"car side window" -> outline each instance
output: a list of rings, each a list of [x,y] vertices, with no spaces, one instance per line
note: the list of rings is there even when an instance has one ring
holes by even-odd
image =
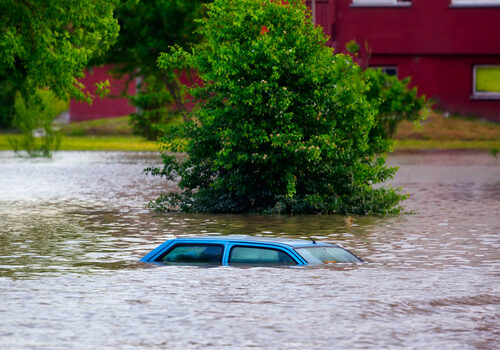
[[[238,265],[296,265],[297,263],[291,256],[284,252],[276,249],[268,248],[254,247],[236,246],[231,249],[229,257],[229,264]]]
[[[176,244],[157,260],[158,262],[162,262],[166,264],[203,264],[220,265],[222,262],[222,257],[224,248],[223,245],[217,244],[193,244],[184,243],[180,244]]]

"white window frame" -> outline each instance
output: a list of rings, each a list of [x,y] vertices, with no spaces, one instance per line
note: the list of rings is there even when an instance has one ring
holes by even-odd
[[[411,0],[352,0],[352,4],[349,6],[354,7],[410,7],[412,3]]]
[[[374,69],[379,69],[386,73],[386,70],[389,69],[394,69],[396,72],[395,76],[398,77],[398,69],[397,65],[373,65],[368,67]]]
[[[500,7],[500,0],[451,0],[451,2],[450,6],[453,7]]]
[[[355,4],[395,4],[399,1],[397,0],[353,0],[351,1]]]
[[[500,99],[500,91],[496,92],[491,92],[477,91],[476,88],[476,68],[496,67],[500,68],[500,64],[477,64],[473,66],[473,70],[472,89],[473,95],[470,97],[473,99],[496,99],[494,100]]]

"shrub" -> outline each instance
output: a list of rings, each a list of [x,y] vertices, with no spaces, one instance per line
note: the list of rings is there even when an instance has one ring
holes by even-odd
[[[425,96],[418,97],[416,88],[409,88],[410,78],[400,80],[395,76],[390,76],[379,69],[368,68],[362,73],[369,87],[366,93],[368,100],[372,105],[377,106],[378,110],[374,126],[369,134],[372,139],[379,137],[389,139],[393,137],[399,123],[404,120],[415,121],[421,119],[421,111],[425,104]]]
[[[159,125],[170,123],[179,118],[179,115],[173,111],[171,106],[173,101],[171,95],[162,81],[157,79],[149,79],[140,84],[136,95],[130,97],[133,105],[137,108],[137,112],[131,115],[131,123],[135,134],[143,136],[150,140],[156,140],[159,134]]]
[[[393,189],[372,186],[390,179],[397,169],[385,166],[384,158],[375,153],[389,151],[389,144],[381,139],[369,140],[376,112],[365,96],[367,89],[359,67],[347,56],[340,54],[334,55],[332,49],[325,46],[326,38],[320,28],[315,27],[302,1],[292,0],[285,2],[266,0],[216,0],[208,7],[208,17],[200,21],[200,34],[207,39],[187,52],[178,47],[160,56],[159,66],[166,69],[195,69],[203,83],[188,91],[199,104],[192,112],[192,121],[168,133],[162,140],[173,151],[179,150],[175,140],[187,139],[186,151],[188,156],[183,162],[168,154],[163,155],[164,166],[160,169],[149,169],[153,174],[179,181],[181,192],[163,195],[150,205],[159,209],[207,212],[326,213],[355,213],[359,214],[397,212],[399,201],[405,197]]]
[[[16,93],[18,89],[15,79],[6,79],[5,80],[3,76],[0,82],[0,129],[8,129],[12,127],[12,121],[14,117],[15,113],[15,108],[14,104]]]
[[[13,121],[13,126],[23,133],[21,140],[13,139],[8,139],[11,146],[15,152],[23,150],[31,157],[50,157],[53,151],[58,149],[60,145],[60,134],[52,128],[52,122],[61,112],[67,109],[67,103],[57,98],[53,92],[49,90],[37,90],[34,96],[29,99],[23,98],[21,94],[17,93],[15,99],[15,115]]]

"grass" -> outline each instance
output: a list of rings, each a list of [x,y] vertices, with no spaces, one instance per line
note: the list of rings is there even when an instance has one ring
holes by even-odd
[[[432,111],[427,118],[418,125],[408,122],[402,122],[399,127],[395,136],[395,151],[424,150],[480,150],[494,152],[500,151],[500,124],[483,121],[477,119],[454,116],[446,117],[440,112]],[[132,135],[132,128],[129,123],[130,117],[126,117],[103,119],[81,122],[74,122],[60,127],[63,136],[60,150],[101,150],[158,151],[156,142],[146,140],[141,137]],[[0,150],[11,150],[7,139],[21,136],[10,134],[0,134]]]
[[[158,149],[156,142],[145,140],[144,138],[137,136],[63,136],[60,148],[60,150],[77,151],[82,151],[86,150],[91,151],[157,151]],[[8,141],[9,138],[21,138],[21,135],[12,135],[0,134],[0,150],[12,150]]]
[[[442,113],[432,111],[426,120],[420,122],[420,125],[416,125],[411,122],[403,121],[398,127],[395,137],[398,140],[418,140],[451,141],[496,141],[500,140],[500,124],[477,119],[454,116],[445,117]]]
[[[470,141],[464,140],[428,140],[408,139],[406,140],[395,140],[395,144],[394,147],[395,151],[424,150],[481,150],[493,152],[496,150],[500,150],[500,140],[485,140],[487,141],[475,140]]]
[[[89,136],[85,137],[77,136],[66,136],[62,138],[60,150],[102,150],[125,151],[157,151],[158,147],[157,143],[153,141],[149,141],[139,136]]]
[[[147,140],[142,137],[133,135],[133,130],[130,124],[130,116],[101,119],[91,121],[77,122],[57,126],[62,135],[62,141],[59,149],[71,151],[75,150],[106,151],[158,151],[158,146],[156,142]],[[12,150],[8,140],[10,138],[21,138],[21,135],[13,134],[0,134],[0,150]]]
[[[85,136],[94,135],[92,136],[100,135],[104,136],[115,135],[133,135],[133,130],[130,124],[130,116],[124,116],[125,117],[99,119],[81,122],[74,122],[61,126],[60,130],[64,135],[75,136]]]
[[[430,150],[434,149],[441,150],[482,150],[491,151],[500,150],[500,124],[476,119],[457,116],[447,116],[437,111],[431,111],[427,119],[416,124],[406,121],[402,122],[399,126],[395,136],[395,150]]]

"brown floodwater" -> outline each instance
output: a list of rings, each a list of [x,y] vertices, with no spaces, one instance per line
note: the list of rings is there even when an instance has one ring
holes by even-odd
[[[59,152],[50,160],[17,158],[10,152],[0,152],[0,349],[370,349],[495,349],[500,342],[500,160],[486,153],[464,152],[441,152],[391,155],[388,162],[401,168],[391,184],[412,195],[403,205],[412,214],[388,217],[214,215],[157,214],[145,208],[145,203],[175,184],[142,174],[143,167],[160,164],[156,153],[96,152]],[[141,257],[160,243],[176,235],[239,234],[312,238],[333,242],[338,242],[366,260],[366,264],[293,268],[246,268],[226,267],[208,268],[173,266],[155,267],[137,262]]]

